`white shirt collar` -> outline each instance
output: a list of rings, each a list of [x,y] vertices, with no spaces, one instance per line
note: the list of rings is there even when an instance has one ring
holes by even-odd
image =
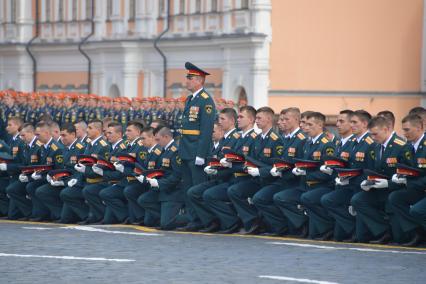
[[[153,150],[157,145],[158,144],[154,144],[151,148],[148,149],[148,153],[151,153]]]
[[[102,135],[98,137],[97,138],[90,142],[92,146],[99,140],[102,138]]]
[[[246,135],[254,129],[255,128],[251,128],[245,132],[242,133],[242,138],[245,138]]]
[[[341,140],[340,140],[341,142],[341,146],[345,145],[353,136],[353,134],[349,135],[349,136],[345,138],[341,138]]]
[[[13,141],[15,141],[17,139],[20,133],[18,132],[14,137],[13,135],[13,139],[12,137]]]
[[[68,149],[71,149],[73,145],[77,142],[78,139],[76,138],[68,147]]]
[[[166,145],[167,146],[163,148],[166,150],[167,150],[174,141],[174,139],[173,139]]]
[[[30,149],[34,143],[34,142],[37,138],[35,135],[32,140],[29,144]]]
[[[133,140],[130,144],[130,146],[133,146],[136,141],[139,137],[137,137],[137,138]]]
[[[115,142],[112,146],[113,151],[117,146],[117,145],[123,141],[123,139],[118,140],[116,143]]]
[[[369,133],[367,130],[364,134],[359,137],[357,137],[357,141],[358,143]]]
[[[261,132],[263,133],[261,135],[262,139],[266,139],[264,138],[268,135],[272,128],[271,128],[265,133]]]
[[[316,142],[323,133],[320,133],[320,134],[313,138],[312,138],[311,142],[313,143],[311,144],[315,144]]]
[[[45,149],[47,149],[49,145],[53,139],[53,138],[52,136],[46,144],[44,144]]]
[[[225,133],[224,137],[225,139],[236,129],[234,128],[232,129],[226,133]]]
[[[292,133],[285,135],[285,138],[290,138],[291,139],[300,129],[301,128],[296,128],[298,129],[295,129]]]
[[[394,134],[394,132],[392,132],[392,133],[389,137],[385,142],[385,143],[382,144],[382,147],[383,145],[386,150],[388,144],[392,138]]]
[[[217,149],[219,145],[219,141],[217,142],[213,142],[213,145],[214,149]]]
[[[418,146],[419,148],[420,143],[424,137],[425,134],[423,134],[413,145],[414,148],[417,153]]]
[[[193,99],[202,91],[203,87],[201,87],[201,88],[197,90],[197,91],[193,93],[193,96],[191,100]]]

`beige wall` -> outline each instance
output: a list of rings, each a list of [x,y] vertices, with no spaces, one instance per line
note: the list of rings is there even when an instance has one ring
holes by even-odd
[[[419,92],[420,86],[422,25],[423,13],[423,0],[346,0],[342,1],[330,0],[272,0],[272,19],[271,72],[271,90],[329,90],[350,91]]]
[[[69,84],[73,84],[76,86],[83,84],[87,84],[87,72],[37,72],[37,86],[43,85],[47,85],[50,87],[56,84],[60,85],[64,87]]]
[[[320,96],[316,97],[294,96],[269,96],[269,104],[276,112],[280,112],[281,109],[295,106],[299,107],[302,112],[308,110],[319,111],[327,115],[337,115],[341,110],[348,109],[356,110],[359,109],[363,109],[374,115],[383,110],[389,110],[393,111],[396,117],[396,122],[395,129],[401,134],[401,120],[408,112],[412,108],[420,105],[420,96],[413,96],[403,95],[401,96],[395,96],[369,97],[365,96],[353,97]]]

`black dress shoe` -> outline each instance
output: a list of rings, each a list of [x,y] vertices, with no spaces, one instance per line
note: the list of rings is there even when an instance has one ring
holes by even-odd
[[[346,239],[343,239],[342,242],[353,243],[354,243],[358,242],[355,234],[352,234],[350,238]]]
[[[386,244],[390,242],[391,240],[391,236],[389,232],[387,230],[380,238],[375,240],[372,240],[368,243],[373,244]]]
[[[34,222],[40,222],[47,221],[47,219],[42,217],[37,217],[33,218],[30,218],[29,221]]]
[[[420,234],[418,233],[416,233],[412,239],[408,242],[402,244],[402,246],[411,247],[415,247],[419,245],[421,243],[422,239]]]
[[[18,218],[17,221],[27,221],[30,219],[27,217],[20,217],[22,218]]]
[[[301,225],[303,226],[301,227],[299,232],[300,232],[297,236],[297,237],[302,238],[306,238],[308,235],[308,226],[307,224],[303,224],[305,225]]]
[[[95,221],[88,219],[84,219],[86,220],[81,221],[76,224],[81,225],[88,225],[94,222],[95,222]]]
[[[196,224],[192,224],[190,223],[183,227],[176,228],[176,231],[185,232],[198,232],[201,228],[201,226]]]
[[[126,217],[121,223],[121,224],[126,225],[132,224],[131,223],[129,217]]]
[[[210,233],[217,232],[220,228],[220,226],[218,222],[214,221],[209,225],[209,226],[203,229],[199,230],[199,232],[204,233]]]
[[[324,233],[319,237],[315,238],[315,240],[324,241],[330,240],[333,236],[334,232],[335,231],[331,230],[329,231],[328,231]]]
[[[235,233],[239,231],[241,227],[241,224],[238,222],[236,223],[230,227],[226,229],[219,231],[216,233],[223,234],[231,234]]]

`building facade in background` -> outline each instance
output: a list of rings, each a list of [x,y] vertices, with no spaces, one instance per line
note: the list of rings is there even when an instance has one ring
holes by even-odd
[[[92,92],[99,95],[115,97],[120,96],[134,97],[163,96],[165,84],[167,96],[177,97],[186,94],[184,63],[189,60],[211,73],[206,87],[213,96],[239,101],[243,99],[257,107],[269,105],[277,111],[284,107],[298,106],[303,110],[317,110],[329,115],[335,115],[339,110],[347,108],[355,109],[364,108],[373,113],[385,109],[393,110],[399,119],[413,106],[426,104],[424,93],[426,89],[425,60],[426,48],[424,30],[425,17],[423,0],[375,0],[349,0],[345,1],[323,0],[108,0],[0,0],[0,89],[11,88],[31,92],[35,85],[37,90],[44,91]],[[156,40],[163,34],[157,45],[165,57],[163,58],[155,47]],[[89,60],[91,67],[89,81],[88,70]],[[165,63],[168,70],[164,74]]]

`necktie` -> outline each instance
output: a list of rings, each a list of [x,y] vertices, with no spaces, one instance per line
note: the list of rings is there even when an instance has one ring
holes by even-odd
[[[381,145],[380,154],[380,160],[384,159],[383,158],[386,147],[383,145]]]

